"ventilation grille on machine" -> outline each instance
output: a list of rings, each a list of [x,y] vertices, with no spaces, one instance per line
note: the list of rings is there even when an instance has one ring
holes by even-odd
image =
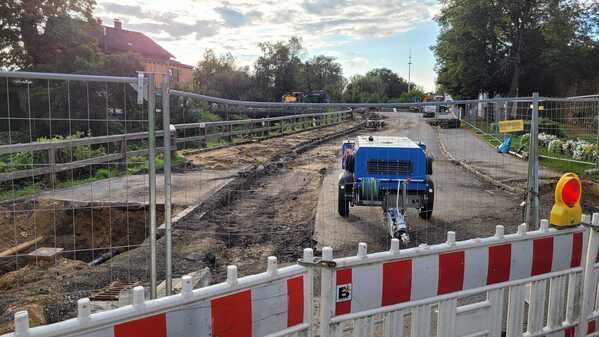
[[[412,162],[408,160],[369,160],[367,163],[367,169],[369,174],[383,174],[406,175],[412,175]]]

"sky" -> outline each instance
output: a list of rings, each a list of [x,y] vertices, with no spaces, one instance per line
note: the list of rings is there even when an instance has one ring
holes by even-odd
[[[346,77],[364,73],[373,68],[385,67],[397,72],[400,77],[408,78],[408,66],[410,50],[412,55],[411,81],[431,92],[435,87],[434,56],[430,48],[435,42],[439,29],[433,18],[441,10],[437,0],[291,0],[287,1],[259,0],[98,0],[95,14],[105,25],[112,26],[114,17],[123,21],[123,29],[143,32],[173,54],[180,62],[193,65],[200,61],[206,49],[211,48],[219,54],[229,52],[237,59],[239,66],[252,65],[260,52],[258,43],[267,41],[272,42],[287,40],[292,36],[300,36],[306,49],[306,57],[322,54],[335,57],[342,66]]]

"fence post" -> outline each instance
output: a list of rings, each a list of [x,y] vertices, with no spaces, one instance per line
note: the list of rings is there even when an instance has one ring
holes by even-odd
[[[539,93],[533,93],[533,99],[532,114],[530,130],[530,137],[528,161],[528,181],[526,209],[526,222],[530,228],[537,228],[539,224],[539,173],[538,150],[538,121]]]
[[[52,146],[48,151],[48,162],[51,169],[50,180],[52,188],[55,188],[56,180],[56,173],[55,169],[56,163],[56,149]]]
[[[156,254],[156,168],[155,163],[156,143],[155,106],[155,75],[152,73],[148,73],[148,147],[148,163],[149,191],[150,219],[150,295],[151,299],[156,298],[157,292],[157,277]]]
[[[171,140],[171,150],[175,150],[171,152],[171,160],[175,160],[176,158],[177,144],[177,130],[175,126],[176,125],[170,124],[169,127],[170,134]],[[169,110],[169,114],[170,116],[170,112]],[[170,105],[169,108],[170,110]]]
[[[226,128],[225,126],[226,131],[228,134],[229,135],[225,137],[226,141],[230,143],[233,141],[233,137],[231,134],[233,128],[231,124],[227,124]],[[230,120],[229,105],[225,105],[225,119],[228,123]]]
[[[335,267],[323,267],[321,270],[321,290],[320,319],[320,337],[329,337],[330,333],[329,323],[332,315],[333,305],[332,300],[335,294],[332,293],[332,287],[334,280]],[[331,247],[324,247],[322,250],[322,261],[333,261],[333,251]]]
[[[306,276],[304,282],[304,313],[305,321],[308,323],[309,327],[305,337],[312,337],[313,315],[313,286],[314,274],[313,267],[308,267]],[[313,252],[312,248],[305,248],[303,251],[303,261],[309,263],[313,263],[314,261]]]
[[[128,155],[127,157],[128,147],[128,143],[127,136],[125,133],[122,138],[120,152],[121,152],[122,166],[126,171],[127,168],[127,163]]]
[[[166,272],[166,296],[171,295],[172,289],[172,236],[171,201],[171,152],[170,107],[170,73],[163,74],[162,91],[163,132],[164,162],[164,187],[165,191],[164,198],[164,214],[165,228]]]
[[[594,308],[593,308],[596,298],[597,281],[595,277],[594,267],[599,249],[599,213],[594,213],[592,217],[588,242],[586,253],[583,258],[583,292],[580,298],[580,313],[578,326],[577,330],[581,336],[584,336],[587,329],[586,323]]]

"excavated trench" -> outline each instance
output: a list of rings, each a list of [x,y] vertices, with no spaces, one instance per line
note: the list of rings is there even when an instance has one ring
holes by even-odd
[[[147,205],[113,205],[107,204],[79,203],[42,199],[34,199],[8,203],[0,206],[0,252],[24,245],[23,249],[4,257],[0,257],[0,275],[8,272],[15,271],[30,263],[38,262],[26,254],[40,247],[62,248],[62,256],[68,259],[90,262],[108,252],[122,252],[136,247],[144,241],[148,235],[149,229],[149,210]],[[157,205],[157,221],[161,224],[163,216],[163,205]]]

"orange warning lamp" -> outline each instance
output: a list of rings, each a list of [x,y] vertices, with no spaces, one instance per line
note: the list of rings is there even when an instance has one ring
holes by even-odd
[[[565,173],[560,179],[557,184],[555,191],[555,202],[552,208],[550,216],[550,223],[557,227],[569,227],[579,225],[582,221],[582,210],[580,204],[582,189],[579,177],[573,173]]]

